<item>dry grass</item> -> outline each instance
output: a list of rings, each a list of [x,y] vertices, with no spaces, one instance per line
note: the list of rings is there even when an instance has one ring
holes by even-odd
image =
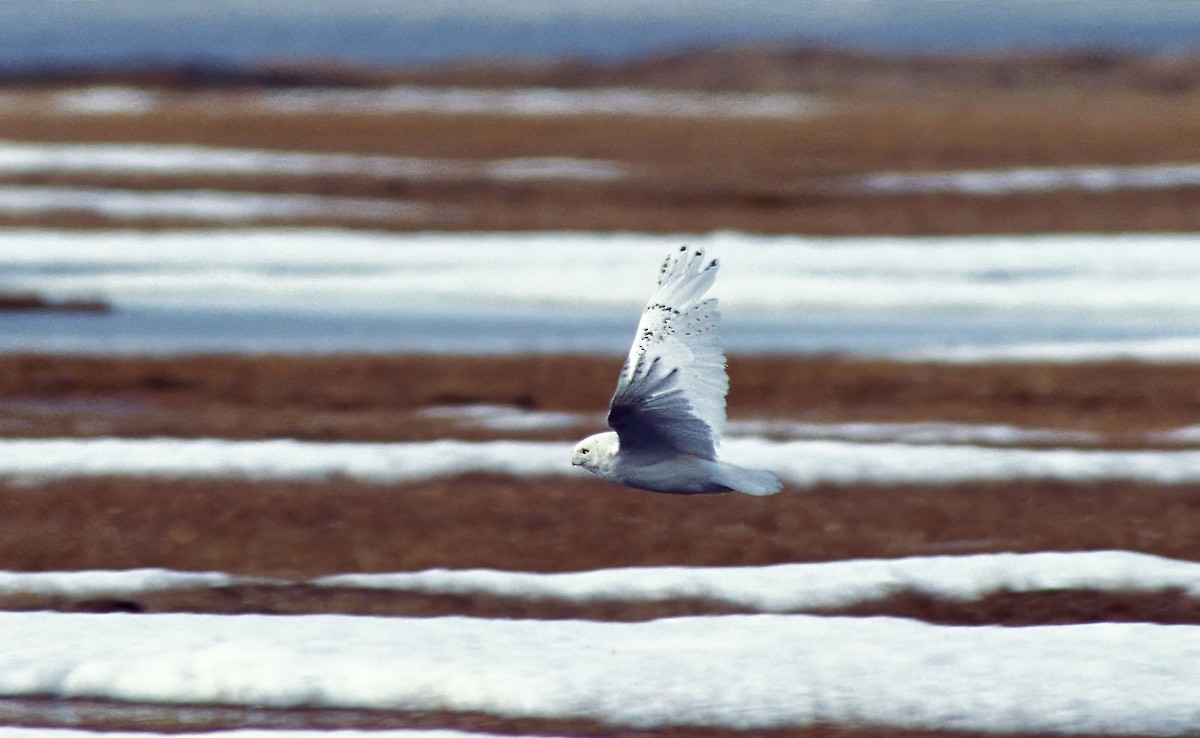
[[[408,712],[385,710],[286,708],[252,708],[209,705],[178,707],[170,705],[134,705],[86,699],[55,700],[36,698],[0,699],[0,719],[4,724],[37,727],[85,727],[92,730],[190,732],[251,728],[270,729],[448,729],[499,735],[536,736],[592,736],[612,738],[893,738],[978,738],[978,733],[881,728],[859,725],[821,725],[806,727],[740,730],[702,726],[679,726],[655,728],[635,728],[609,725],[585,719],[512,718],[480,713]]]
[[[1200,561],[1200,490],[1193,486],[1160,487],[1127,483],[1080,484],[1022,481],[935,486],[877,487],[862,485],[792,489],[769,499],[734,496],[693,497],[649,494],[587,479],[524,480],[497,476],[471,475],[402,486],[371,485],[336,479],[323,483],[87,478],[0,487],[0,568],[26,571],[151,567],[303,578],[335,573],[482,567],[530,571],[567,571],[623,566],[685,565],[722,566],[1001,551],[1133,550]]]
[[[492,619],[564,619],[635,622],[674,617],[755,614],[758,610],[703,599],[576,601],[547,598],[508,597],[484,593],[452,594],[324,587],[296,583],[292,585],[235,585],[211,589],[154,591],[126,597],[47,595],[12,595],[0,597],[0,609],[8,611],[43,611],[80,612],[264,614],[287,615],[330,613],[383,617],[426,617],[459,616]],[[1144,622],[1164,624],[1200,624],[1200,599],[1178,590],[1142,592],[1058,590],[1033,592],[1000,591],[972,600],[953,600],[915,592],[906,592],[841,608],[796,610],[790,612],[827,616],[872,617],[900,617],[947,625],[1001,625],[1010,627],[1108,622]]]
[[[449,436],[480,439],[486,434],[421,416],[419,411],[436,406],[480,403],[590,413],[600,425],[622,358],[544,355],[514,357],[401,355],[273,356],[202,356],[166,358],[0,355],[0,437],[73,436],[291,437],[318,440],[420,440]],[[731,356],[730,416],[780,418],[813,421],[940,421],[986,423],[1096,431],[1108,435],[1110,445],[1144,445],[1144,433],[1194,424],[1200,416],[1200,368],[1194,365],[1115,362],[1088,364],[946,364],[851,360],[833,357]],[[536,437],[569,437],[558,431],[548,431]]]

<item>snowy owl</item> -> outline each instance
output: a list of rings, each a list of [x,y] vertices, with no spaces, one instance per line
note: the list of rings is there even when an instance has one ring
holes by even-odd
[[[604,479],[650,491],[686,494],[738,491],[755,496],[777,493],[782,485],[771,472],[740,467],[717,459],[716,450],[725,422],[725,396],[728,390],[725,359],[717,334],[718,312],[716,298],[702,299],[715,280],[718,260],[706,262],[703,249],[684,247],[668,256],[659,272],[658,287],[644,311],[610,405],[607,422],[615,430],[587,437],[574,448],[572,462]]]

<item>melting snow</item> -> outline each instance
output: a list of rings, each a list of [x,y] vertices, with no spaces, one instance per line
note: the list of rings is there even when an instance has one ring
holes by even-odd
[[[1117,592],[1151,592],[1172,589],[1200,597],[1200,564],[1133,552],[1100,551],[1090,552],[1001,553],[891,559],[872,559],[749,567],[636,567],[553,574],[481,570],[430,570],[418,572],[332,575],[305,582],[317,586],[454,594],[484,594],[527,599],[550,598],[581,602],[698,599],[720,602],[759,612],[783,612],[842,607],[889,597],[900,592],[913,592],[947,599],[970,600],[1001,591],[1029,592],[1077,589]],[[130,596],[156,591],[226,587],[239,584],[280,585],[295,583],[284,580],[241,577],[218,572],[196,573],[154,569],[121,571],[35,572],[0,572],[0,595],[38,594],[79,597]]]
[[[422,414],[428,418],[449,420],[464,426],[485,428],[495,430],[525,431],[536,430],[553,430],[573,427],[590,423],[594,424],[603,423],[603,415],[598,413],[576,413],[526,410],[522,408],[498,405],[475,404],[459,406],[445,406],[426,409]]]
[[[271,92],[248,100],[248,104],[276,114],[309,114],[317,111],[361,114],[434,113],[445,115],[498,115],[520,117],[551,117],[593,115],[722,118],[808,118],[822,111],[824,106],[809,96],[792,93],[726,93],[670,92],[634,89],[607,89],[573,90],[547,88],[497,89],[442,88],[398,86],[384,89],[311,89]]]
[[[79,597],[104,596],[129,596],[155,591],[225,587],[246,582],[259,581],[218,572],[182,572],[153,569],[44,572],[0,572],[0,595],[28,594]]]
[[[948,599],[968,600],[1005,590],[1023,592],[1070,589],[1143,592],[1177,588],[1192,596],[1200,596],[1200,564],[1131,552],[1107,551],[1101,552],[1016,554],[1012,553],[860,560],[753,567],[658,567],[614,569],[562,574],[541,574],[480,570],[459,571],[437,570],[413,573],[331,575],[314,581],[318,585],[407,590],[455,594],[484,593],[513,597],[566,599],[575,601],[700,599],[721,602],[762,612],[780,612],[841,607],[884,598],[902,592],[915,592]]]
[[[1011,445],[1030,444],[1090,444],[1104,441],[1104,436],[1092,432],[1021,428],[1002,424],[978,424],[935,422],[889,423],[856,422],[852,423],[811,423],[783,420],[735,420],[727,423],[726,431],[729,436],[771,435],[799,439],[835,439],[866,442],[874,442]]]
[[[155,439],[84,438],[80,439],[0,439],[0,475],[46,477],[93,475],[204,476],[258,478],[315,479],[337,476],[379,482],[400,482],[479,471],[525,476],[582,475],[568,464],[572,443],[519,441],[470,442],[454,440],[402,443],[309,442],[293,440]],[[1167,484],[1200,482],[1200,450],[1102,450],[997,448],[938,444],[858,443],[831,440],[775,442],[758,438],[731,438],[723,446],[725,457],[736,463],[772,470],[793,486],[824,483],[933,484],[999,479],[1128,480]]]
[[[1100,624],[1019,628],[938,626],[891,618],[836,618],[789,615],[678,618],[631,624],[581,621],[482,620],[457,617],[423,619],[322,616],[103,615],[46,613],[0,613],[0,695],[98,698],[140,702],[376,708],[422,711],[475,711],[512,717],[585,718],[635,726],[710,725],[747,729],[825,723],[975,731],[1178,734],[1200,732],[1200,682],[1193,677],[1200,658],[1200,627],[1141,624]]]
[[[1106,437],[1096,432],[1022,428],[1001,424],[981,424],[938,422],[887,423],[865,422],[839,423],[817,423],[786,420],[730,420],[726,426],[726,437],[750,437],[767,435],[792,439],[834,439],[863,442],[874,442],[1007,445],[1038,444],[1081,445],[1102,443]],[[422,412],[425,417],[452,421],[463,427],[475,427],[501,431],[557,430],[585,426],[603,426],[603,413],[576,413],[530,410],[513,406],[473,404],[469,405],[434,407]],[[1200,429],[1186,428],[1173,431],[1150,434],[1148,440],[1182,445],[1200,443]]]
[[[622,319],[638,315],[663,253],[685,241],[702,243],[725,261],[718,292],[729,321],[725,344],[735,351],[838,352],[919,360],[1086,360],[1118,357],[1189,361],[1199,359],[1200,253],[1195,234],[923,238],[809,238],[719,233],[704,236],[570,233],[372,233],[329,230],[243,229],[211,232],[76,232],[21,230],[0,232],[0,290],[41,294],[50,299],[97,298],[117,308],[105,325],[118,333],[94,342],[96,321],[77,324],[58,318],[60,344],[100,352],[143,343],[148,325],[127,325],[123,307],[151,311],[168,322],[171,307],[201,311],[303,311],[353,321],[363,312],[411,321],[403,333],[391,324],[351,345],[341,325],[283,350],[304,352],[342,346],[356,350],[624,351],[632,329]],[[330,207],[367,218],[441,217],[437,208],[415,203],[243,198],[225,194],[143,193],[17,188],[0,191],[24,207],[96,207],[123,217],[165,213],[218,218],[287,216]],[[194,332],[195,326],[162,331],[154,339],[159,351],[248,350],[241,346],[278,346],[266,336],[239,342],[243,333]],[[41,328],[27,335],[15,330],[4,335],[7,349],[46,350],[50,339]],[[457,326],[425,339],[418,329],[435,315],[453,315]]]
[[[670,235],[569,233],[434,233],[394,234],[325,230],[255,229],[148,233],[113,231],[76,232],[21,230],[0,233],[0,265],[26,288],[45,293],[90,290],[118,303],[130,296],[124,281],[146,271],[158,275],[159,285],[203,304],[214,285],[194,281],[198,276],[219,268],[223,277],[240,276],[242,298],[259,304],[275,295],[285,301],[295,279],[326,288],[330,307],[358,295],[377,301],[384,295],[397,306],[426,300],[458,305],[495,304],[613,307],[638,313],[663,253],[685,241],[704,245],[725,263],[718,285],[723,308],[731,312],[829,312],[900,311],[919,315],[1006,312],[1013,315],[1108,316],[1132,315],[1152,320],[1193,318],[1200,310],[1200,240],[1192,234],[920,238],[817,238],[736,234]],[[48,204],[59,190],[48,188],[9,188],[0,192],[35,192]],[[185,199],[190,193],[145,193]]]
[[[315,113],[380,114],[432,113],[442,115],[493,115],[517,117],[551,117],[597,115],[709,118],[808,118],[823,112],[828,106],[808,95],[792,93],[728,93],[676,92],[625,88],[572,90],[552,88],[485,89],[397,86],[382,89],[314,88],[246,94],[222,99],[259,112],[283,115],[303,115]],[[204,98],[172,98],[152,90],[114,86],[95,86],[66,90],[53,96],[52,103],[63,115],[143,115],[158,111],[169,103],[186,108],[201,104]]]
[[[350,175],[372,177],[399,177],[411,179],[446,179],[485,178],[503,180],[572,180],[597,181],[617,179],[625,175],[626,168],[617,162],[560,157],[530,157],[478,162],[474,161],[356,154],[219,148],[179,145],[89,143],[33,143],[0,141],[0,174],[60,172],[75,173],[84,172],[174,175]]]
[[[56,212],[89,212],[116,219],[129,220],[160,218],[228,222],[315,217],[336,217],[365,220],[418,219],[429,217],[435,210],[432,206],[419,203],[372,199],[293,194],[238,193],[210,190],[151,191],[77,187],[52,187],[0,185],[0,213],[17,214]]]
[[[999,361],[1024,362],[1032,361],[1073,362],[1115,360],[1137,360],[1157,362],[1192,362],[1200,359],[1200,337],[1181,336],[1175,337],[1128,339],[1116,341],[1051,341],[1005,345],[971,346],[917,350],[903,354],[897,358],[915,361],[938,361],[952,363],[970,363]]]
[[[1158,164],[1138,166],[1045,167],[996,170],[933,172],[887,172],[850,179],[850,186],[861,191],[884,193],[947,192],[976,195],[995,196],[1017,193],[1068,189],[1101,192],[1122,189],[1156,189],[1200,186],[1200,164]]]
[[[141,115],[153,112],[159,108],[163,101],[162,95],[154,91],[130,87],[112,86],[93,86],[58,92],[52,98],[52,104],[61,113],[67,115]]]

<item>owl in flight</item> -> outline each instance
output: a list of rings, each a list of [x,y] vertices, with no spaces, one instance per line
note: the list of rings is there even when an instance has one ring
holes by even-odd
[[[741,467],[718,459],[716,449],[725,424],[725,398],[728,388],[725,359],[717,334],[719,315],[716,298],[702,299],[715,280],[718,261],[706,261],[703,248],[683,247],[668,256],[659,272],[657,288],[644,311],[610,405],[607,422],[614,431],[597,434],[580,441],[573,451],[572,462],[604,479],[649,491],[684,494],[715,493],[736,491],[752,495],[770,495],[780,490],[781,484],[772,472]]]

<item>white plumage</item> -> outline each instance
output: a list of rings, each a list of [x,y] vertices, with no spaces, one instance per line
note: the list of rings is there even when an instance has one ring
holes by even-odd
[[[608,423],[615,431],[594,435],[577,444],[571,462],[613,482],[652,491],[676,493],[708,493],[738,491],[759,496],[779,491],[780,483],[771,472],[744,468],[718,460],[716,451],[725,423],[728,380],[717,330],[719,315],[716,298],[703,299],[715,280],[718,261],[706,262],[703,249],[684,247],[668,256],[659,273],[658,286],[643,313],[609,408]]]

